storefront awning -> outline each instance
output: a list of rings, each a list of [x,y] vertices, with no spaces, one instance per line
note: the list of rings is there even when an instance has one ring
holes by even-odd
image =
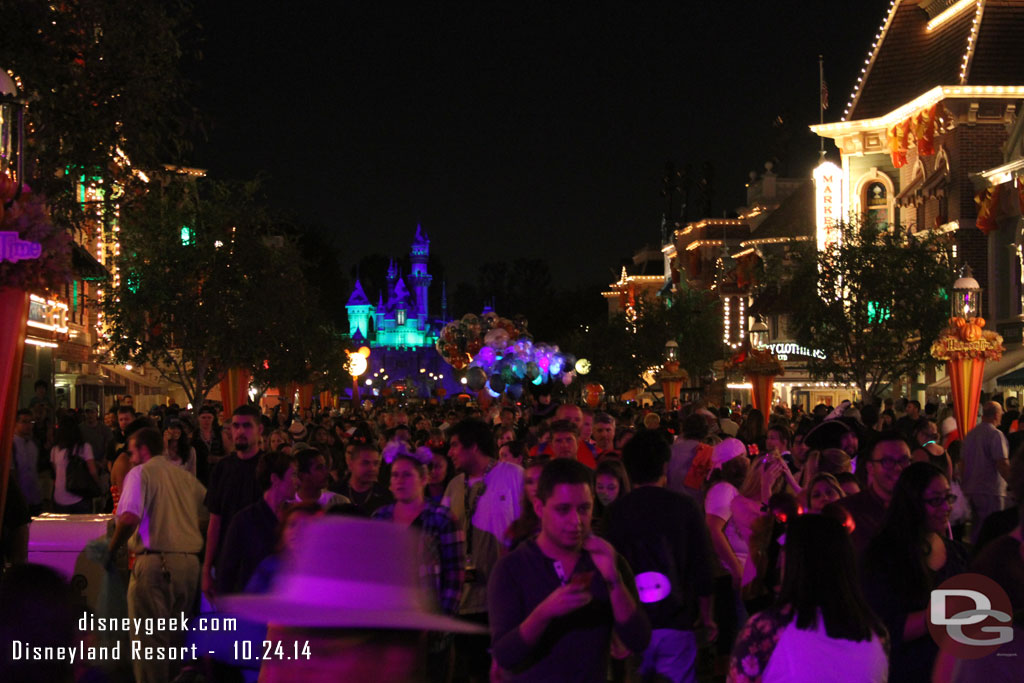
[[[1009,388],[1024,388],[1024,368],[1020,368],[997,378],[996,383],[998,387]]]
[[[1020,369],[1024,372],[1024,348],[1016,348],[1005,352],[999,361],[991,361],[986,363],[982,382],[983,386],[1004,375]],[[927,386],[927,392],[944,393],[950,392],[950,380],[948,376]],[[997,382],[1002,387],[1007,385]]]
[[[75,275],[80,278],[87,281],[104,281],[110,279],[110,272],[87,250],[77,243],[72,242],[72,264]]]
[[[161,384],[158,380],[148,377],[114,366],[104,364],[100,366],[107,376],[115,380],[136,382],[141,386],[153,388],[160,388]]]

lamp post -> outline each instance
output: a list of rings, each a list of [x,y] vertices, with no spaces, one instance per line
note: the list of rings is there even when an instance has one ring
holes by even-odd
[[[368,366],[367,359],[370,352],[369,348],[364,346],[357,351],[348,353],[348,371],[352,379],[352,406],[353,412],[357,412],[360,400],[358,382],[359,377],[366,372]]]
[[[677,408],[681,389],[684,383],[688,383],[689,377],[685,370],[680,369],[678,343],[674,340],[669,340],[665,345],[664,350],[665,354],[663,368],[659,373],[657,378],[660,383],[664,398],[666,409],[673,410]]]
[[[766,424],[769,418],[772,400],[774,379],[783,373],[784,368],[767,345],[769,337],[769,327],[759,318],[750,328],[748,335],[749,346],[748,350],[737,355],[730,361],[729,366],[738,368],[743,372],[744,378],[751,384],[751,405],[761,412]]]
[[[769,336],[769,328],[762,320],[758,319],[751,327],[748,333],[749,340],[751,348],[755,350],[764,350],[766,346]]]
[[[993,331],[984,329],[986,320],[981,316],[981,288],[977,280],[973,277],[969,266],[965,266],[957,280],[953,283],[949,324],[932,346],[931,353],[933,357],[946,361],[954,408],[954,414],[961,439],[975,426],[986,360],[998,360],[1003,353],[1002,337]]]
[[[953,296],[951,296],[951,317],[965,319],[975,318],[981,313],[981,289],[979,284],[973,276],[970,266],[965,265],[959,278],[953,284]]]

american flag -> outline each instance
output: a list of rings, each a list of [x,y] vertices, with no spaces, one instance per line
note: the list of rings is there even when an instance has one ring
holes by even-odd
[[[829,105],[829,99],[827,82],[823,78],[821,79],[820,98],[820,105],[823,110],[827,110]]]

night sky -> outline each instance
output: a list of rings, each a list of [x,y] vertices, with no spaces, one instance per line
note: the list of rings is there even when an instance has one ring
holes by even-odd
[[[323,229],[341,247],[347,265],[372,252],[404,254],[420,221],[452,280],[472,279],[483,261],[524,257],[548,258],[559,286],[607,284],[621,261],[646,242],[656,243],[665,200],[659,195],[665,162],[715,165],[714,216],[743,204],[747,174],[776,154],[786,175],[810,175],[819,142],[805,126],[817,122],[818,54],[824,54],[831,104],[825,120],[838,120],[889,0],[822,0],[721,3],[651,1],[609,3],[405,3],[344,1],[339,3],[199,3],[204,58],[194,73],[194,100],[208,118],[208,140],[196,147],[194,161],[220,178],[267,174],[270,202]]]

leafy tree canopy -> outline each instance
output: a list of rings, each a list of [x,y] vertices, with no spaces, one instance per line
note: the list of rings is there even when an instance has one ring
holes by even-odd
[[[181,386],[191,402],[197,406],[231,366],[251,368],[257,384],[264,387],[293,381],[308,382],[324,369],[316,365],[325,358],[334,338],[319,306],[317,292],[304,276],[305,265],[294,242],[281,234],[259,200],[258,183],[231,183],[208,180],[194,182],[177,177],[163,177],[164,184],[152,187],[127,205],[122,215],[121,287],[111,290],[104,303],[110,350],[118,362],[149,363],[162,372],[167,380]]]
[[[877,397],[901,377],[917,375],[930,360],[929,348],[948,318],[948,288],[954,279],[950,237],[929,231],[912,232],[899,226],[884,228],[868,222],[850,222],[839,226],[841,240],[820,252],[812,244],[795,251],[793,267],[766,284],[789,296],[793,313],[791,323],[797,343],[825,351],[826,360],[812,359],[810,369],[814,376],[857,384],[866,396]]]
[[[693,383],[718,360],[724,356],[721,338],[721,314],[718,299],[688,287],[683,282],[670,298],[640,299],[635,322],[630,322],[623,313],[581,327],[567,340],[566,347],[578,357],[584,357],[591,361],[593,369],[587,379],[602,383],[609,394],[620,394],[643,385],[641,377],[649,368],[664,364],[665,343],[674,339],[679,345],[681,367],[687,371]]]

